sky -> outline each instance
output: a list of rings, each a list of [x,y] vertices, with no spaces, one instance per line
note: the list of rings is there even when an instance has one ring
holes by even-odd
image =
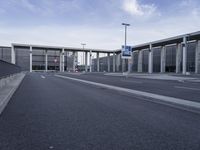
[[[128,27],[127,44],[132,46],[179,35],[187,33],[199,31],[200,29],[200,0],[174,0],[173,2],[169,0],[0,0],[0,45],[9,46],[13,43],[33,44],[57,46],[77,47],[81,47],[81,43],[87,43],[86,47],[91,48],[108,49],[112,50],[121,48],[124,42],[124,27],[120,24],[124,22],[132,25]]]

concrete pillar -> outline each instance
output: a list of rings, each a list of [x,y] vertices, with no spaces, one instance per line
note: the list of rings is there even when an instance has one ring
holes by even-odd
[[[89,52],[85,52],[85,71],[86,73],[88,68],[88,64],[87,61],[88,63],[88,58],[87,53]]]
[[[47,73],[48,69],[48,57],[47,50],[45,50],[45,70]]]
[[[120,63],[121,59],[121,54],[119,54],[121,53],[117,54],[116,65],[117,72],[121,71],[120,70],[120,65],[121,61]]]
[[[178,45],[177,43],[176,56],[176,73],[180,73],[181,71],[181,55],[182,57],[181,53],[182,55],[182,50],[181,43],[179,43]]]
[[[150,44],[149,47],[149,56],[148,69],[148,73],[151,73],[149,74],[153,73],[153,57],[152,44]]]
[[[182,60],[183,64],[182,67],[183,65],[183,69],[182,74],[186,74],[187,58],[187,41],[186,37],[183,37],[183,62]]]
[[[11,62],[12,64],[16,64],[16,54],[15,50],[14,45],[12,45],[11,50]]]
[[[99,64],[100,66],[99,57],[99,52],[97,52],[97,72],[101,71],[100,70]]]
[[[108,58],[107,63],[108,67],[107,65],[108,69],[108,72],[110,72],[110,53],[107,53],[107,60]]]
[[[125,59],[122,58],[122,72],[125,72]]]
[[[142,56],[143,51],[141,49],[138,54],[138,72],[142,72],[142,64],[143,54]]]
[[[161,51],[161,66],[160,64],[161,68],[160,71],[161,69],[161,73],[165,73],[166,63],[166,47],[164,46],[162,46]]]
[[[116,55],[117,54],[113,53],[113,72],[117,71],[116,70]]]
[[[133,53],[132,51],[132,55],[131,59],[128,59],[128,73],[131,73],[132,72],[133,60]]]
[[[89,67],[91,73],[92,71],[92,51],[90,49],[89,58]]]
[[[62,72],[62,52],[60,50],[59,57],[59,63],[60,61],[59,66],[59,71]]]
[[[65,70],[65,52],[63,47],[62,52],[62,72],[66,71]]]
[[[195,65],[195,73],[200,74],[200,40],[198,40],[196,46],[196,52]]]
[[[77,52],[73,51],[73,72],[75,72],[76,66],[76,53]]]
[[[32,72],[32,46],[30,46],[30,72]]]

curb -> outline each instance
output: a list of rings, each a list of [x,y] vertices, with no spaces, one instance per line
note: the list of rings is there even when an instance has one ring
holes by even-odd
[[[200,109],[200,103],[198,102],[188,100],[184,99],[177,98],[168,96],[165,96],[157,94],[146,92],[136,90],[120,87],[115,86],[101,83],[93,82],[91,81],[74,78],[69,77],[60,75],[54,75],[57,77],[71,80],[76,81],[83,83],[84,83],[97,86],[102,87],[113,90],[121,92],[124,92],[147,98],[152,99],[151,102],[154,98],[156,101],[154,102],[159,102],[163,104],[169,105],[170,104],[174,106],[178,106],[183,109],[199,113]]]

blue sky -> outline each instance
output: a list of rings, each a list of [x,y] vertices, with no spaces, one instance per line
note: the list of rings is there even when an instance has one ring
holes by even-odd
[[[46,45],[71,46],[76,47],[81,47],[80,43],[87,43],[87,47],[96,48],[101,48],[116,49],[120,48],[124,40],[124,29],[121,25],[122,22],[126,22],[131,24],[128,30],[128,44],[133,45],[178,35],[181,34],[198,31],[200,30],[200,0],[178,0],[174,1],[164,0],[0,0],[0,45],[10,45],[10,43],[28,43]]]

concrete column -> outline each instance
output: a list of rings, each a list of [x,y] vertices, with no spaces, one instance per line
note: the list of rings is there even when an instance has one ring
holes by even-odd
[[[108,67],[107,65],[108,69],[108,72],[110,72],[110,53],[107,53],[107,60],[108,58],[107,63]]]
[[[11,62],[12,64],[16,64],[16,55],[14,45],[12,45],[11,50]]]
[[[62,72],[62,52],[60,50],[59,57],[60,57],[59,60],[60,64],[59,65],[59,71]]]
[[[118,73],[120,69],[120,60],[121,54],[120,53],[116,55],[117,59],[116,57],[116,69]]]
[[[125,72],[125,59],[122,59],[122,72]]]
[[[142,52],[144,51],[140,50],[138,54],[138,72],[142,72],[142,61],[143,57]]]
[[[100,70],[99,64],[100,66],[99,57],[99,52],[97,52],[97,72],[101,71]]]
[[[89,58],[89,64],[90,72],[92,72],[92,51],[90,49]]]
[[[88,66],[88,62],[87,64],[88,60],[87,52],[85,52],[85,72],[87,72]]]
[[[65,70],[65,52],[63,47],[62,52],[62,72],[66,71]]]
[[[45,50],[45,70],[47,73],[48,69],[48,57],[47,50]]]
[[[133,60],[133,53],[132,51],[132,55],[131,59],[128,60],[128,73],[131,73],[132,72]]]
[[[182,67],[183,65],[183,69],[182,74],[186,74],[187,58],[187,41],[186,37],[183,37],[183,62],[182,60],[183,64]]]
[[[150,44],[149,47],[149,56],[148,69],[148,73],[151,73],[149,74],[153,73],[153,57],[152,44]]]
[[[181,44],[180,42],[178,45],[177,43],[176,56],[176,73],[180,73],[181,71],[181,57],[182,51],[181,47],[182,49]]]
[[[113,72],[117,71],[116,70],[116,55],[117,54],[113,53]]]
[[[117,55],[117,61],[116,62],[117,70],[119,73],[120,69],[121,60],[122,58],[121,57],[121,53],[120,53],[118,54]]]
[[[30,46],[30,72],[32,72],[32,46]]]
[[[73,72],[75,72],[75,71],[76,67],[75,69],[76,65],[76,53],[77,52],[73,51]]]
[[[195,65],[195,73],[200,74],[200,40],[198,40],[196,46],[196,52]]]
[[[165,73],[166,63],[166,47],[164,46],[162,46],[161,51],[161,66],[160,64],[161,68],[160,71],[161,69],[161,73]]]

